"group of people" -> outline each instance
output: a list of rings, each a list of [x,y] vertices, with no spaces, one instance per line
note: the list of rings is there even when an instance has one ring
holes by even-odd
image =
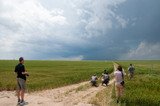
[[[118,103],[121,96],[123,95],[125,81],[124,83],[124,75],[126,75],[126,74],[121,66],[118,66],[115,72],[114,73],[115,81],[115,85],[117,93],[117,103]],[[102,75],[102,85],[105,84],[107,85],[109,82],[109,78],[110,80],[109,75],[106,71],[105,69],[104,72]],[[134,75],[134,71],[135,69],[133,65],[131,63],[129,67],[128,66],[128,71],[129,75],[128,73],[129,79],[132,79]],[[97,79],[98,79],[96,75],[93,75],[91,78],[91,82],[92,86],[96,86],[97,88]]]
[[[19,64],[17,65],[16,66],[14,71],[17,75],[17,90],[18,104],[20,105],[24,105],[25,103],[24,99],[24,95],[26,87],[26,77],[29,76],[29,73],[25,70],[24,61],[23,57],[20,57],[19,60]],[[122,96],[124,88],[124,76],[125,74],[121,66],[118,66],[116,71],[114,72],[115,80],[115,84],[117,92],[117,99],[118,97],[117,102],[118,102],[120,97]],[[107,86],[109,82],[110,78],[109,74],[105,69],[103,73],[102,72],[101,80],[101,84],[103,85],[105,84]],[[128,69],[129,73],[129,78],[132,79],[134,75],[134,71],[135,69],[133,65],[131,63]],[[92,86],[97,86],[95,87],[99,86],[97,84],[98,77],[95,75],[94,74],[91,78],[91,82]]]
[[[101,85],[105,85],[103,84],[108,85],[110,79],[109,74],[105,69],[101,76],[101,82],[102,80]],[[97,82],[98,78],[96,74],[94,74],[91,78],[91,85],[97,87],[98,87],[98,86]]]

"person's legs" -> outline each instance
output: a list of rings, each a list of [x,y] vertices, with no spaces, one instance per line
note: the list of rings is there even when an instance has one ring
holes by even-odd
[[[19,78],[17,78],[17,92],[18,104],[20,101],[20,92],[21,86],[20,88]]]
[[[17,92],[18,104],[21,102],[20,97],[20,90],[17,90]]]
[[[129,76],[130,74],[129,78],[132,79],[133,77],[133,73],[131,71],[130,73]]]
[[[21,101],[22,103],[24,101],[24,97],[25,89],[25,81],[26,80],[20,79],[20,83],[21,89],[20,93]]]
[[[109,81],[108,79],[105,79],[104,84],[105,82],[106,86],[108,85]]]
[[[102,86],[104,83],[104,79],[102,77],[101,82],[102,80]]]
[[[132,79],[134,77],[134,73],[132,71]]]
[[[19,101],[20,99],[20,90],[17,90],[17,95]]]
[[[22,103],[24,100],[24,96],[25,90],[21,90],[21,96],[20,94],[21,98]]]
[[[124,88],[121,84],[120,89],[120,97],[122,97],[124,90]]]
[[[94,81],[94,86],[96,86],[96,81]]]
[[[116,86],[117,90],[117,98],[121,97],[120,96],[120,87],[118,86]]]
[[[120,99],[123,94],[123,86],[120,84],[116,84],[117,95],[116,93],[117,97],[117,103],[118,103]]]
[[[132,73],[130,71],[129,75],[129,79],[133,78],[132,77]]]
[[[91,81],[93,87],[94,86],[96,85],[96,81]]]

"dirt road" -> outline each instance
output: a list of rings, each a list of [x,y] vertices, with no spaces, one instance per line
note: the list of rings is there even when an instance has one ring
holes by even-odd
[[[25,98],[26,102],[28,102],[29,103],[25,106],[93,106],[95,105],[91,104],[88,103],[92,97],[93,97],[100,91],[106,88],[107,90],[107,87],[99,85],[101,86],[97,87],[90,87],[89,85],[89,81],[85,82],[84,82],[77,84],[75,84],[67,86],[54,89],[41,91],[30,93],[26,93]],[[17,102],[17,97],[15,96],[15,92],[11,91],[3,91],[1,92],[0,93],[0,106],[16,106]],[[115,81],[112,79],[109,84],[111,84]],[[115,64],[114,66],[114,70],[116,68]]]

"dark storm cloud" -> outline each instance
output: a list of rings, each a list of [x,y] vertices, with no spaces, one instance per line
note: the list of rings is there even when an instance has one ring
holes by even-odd
[[[53,0],[55,1],[49,0],[33,0],[35,1],[30,0],[21,2],[17,0],[14,3],[12,0],[8,1],[2,0],[0,6],[1,4],[0,13],[0,51],[1,55],[0,58],[15,58],[21,56],[25,57],[29,59],[64,59],[87,60],[102,60],[125,59],[160,59],[159,52],[160,54],[160,48],[159,44],[160,38],[159,33],[160,35],[160,21],[159,23],[160,15],[160,1],[156,0],[103,0],[99,1],[95,0],[87,0],[83,1],[75,0]],[[33,8],[29,10],[28,8]]]

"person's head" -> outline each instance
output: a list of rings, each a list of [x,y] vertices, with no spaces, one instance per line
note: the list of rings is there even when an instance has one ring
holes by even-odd
[[[132,66],[132,64],[129,65]]]
[[[106,70],[104,70],[104,73],[106,73]]]
[[[19,60],[19,62],[23,64],[24,62],[24,61],[23,57],[20,57]]]
[[[119,65],[117,68],[117,70],[122,71],[122,67]]]

